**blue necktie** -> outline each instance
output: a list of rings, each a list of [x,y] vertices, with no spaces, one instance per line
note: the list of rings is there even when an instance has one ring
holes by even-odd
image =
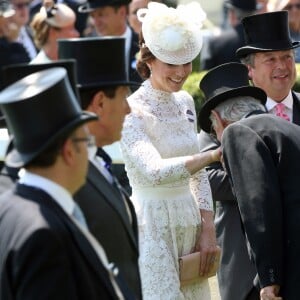
[[[112,164],[112,160],[110,156],[101,148],[97,148],[97,150],[96,155],[102,158],[105,163],[105,167],[111,174],[112,172],[111,168]]]

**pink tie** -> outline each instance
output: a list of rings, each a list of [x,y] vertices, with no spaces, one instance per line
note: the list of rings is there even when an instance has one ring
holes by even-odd
[[[276,112],[276,116],[277,116],[288,121],[290,121],[290,119],[288,115],[284,112],[285,106],[283,103],[280,103],[275,106]]]

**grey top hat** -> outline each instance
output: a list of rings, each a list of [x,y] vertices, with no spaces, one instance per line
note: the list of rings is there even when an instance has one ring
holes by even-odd
[[[13,137],[14,148],[6,157],[6,164],[11,167],[22,167],[32,161],[58,138],[63,134],[68,133],[84,123],[98,119],[94,114],[82,111],[69,83],[66,70],[60,67],[57,67],[37,72],[27,76],[4,89],[0,94],[0,107],[5,117],[8,128]]]
[[[249,54],[259,52],[275,51],[286,50],[292,49],[300,46],[300,41],[294,42],[291,40],[288,22],[288,11],[278,11],[274,12],[258,14],[246,17],[242,21],[244,30],[245,42],[245,46],[238,49],[236,53],[237,57],[241,58]]]

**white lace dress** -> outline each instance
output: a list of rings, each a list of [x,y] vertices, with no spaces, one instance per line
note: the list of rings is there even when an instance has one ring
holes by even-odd
[[[128,99],[132,112],[126,118],[122,134],[121,147],[126,168],[132,189],[132,198],[138,218],[140,254],[139,263],[140,267],[144,300],[175,300],[179,299],[204,300],[210,299],[210,292],[207,280],[180,289],[178,257],[192,252],[200,232],[201,221],[199,209],[212,210],[212,200],[210,187],[205,170],[201,171],[192,176],[185,167],[186,156],[199,152],[197,143],[196,122],[196,115],[193,100],[190,95],[183,91],[173,94],[152,89],[150,80],[146,80],[140,88],[133,94]]]

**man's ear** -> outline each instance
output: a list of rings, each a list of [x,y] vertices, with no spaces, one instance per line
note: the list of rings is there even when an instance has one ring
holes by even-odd
[[[93,112],[99,116],[101,116],[104,108],[105,100],[105,95],[103,91],[100,91],[95,94],[94,94],[93,98],[88,107],[89,110]]]
[[[218,123],[222,124],[222,119],[220,117],[219,113],[215,110],[211,110],[211,114],[215,117],[216,120],[218,125],[220,124]]]
[[[252,80],[252,69],[253,69],[250,65],[246,65],[248,70],[248,74],[249,80]]]
[[[61,149],[61,156],[63,160],[65,163],[66,164],[70,166],[71,165],[74,163],[75,156],[75,152],[76,150],[74,146],[75,146],[72,141],[71,138],[68,138],[64,143]]]

